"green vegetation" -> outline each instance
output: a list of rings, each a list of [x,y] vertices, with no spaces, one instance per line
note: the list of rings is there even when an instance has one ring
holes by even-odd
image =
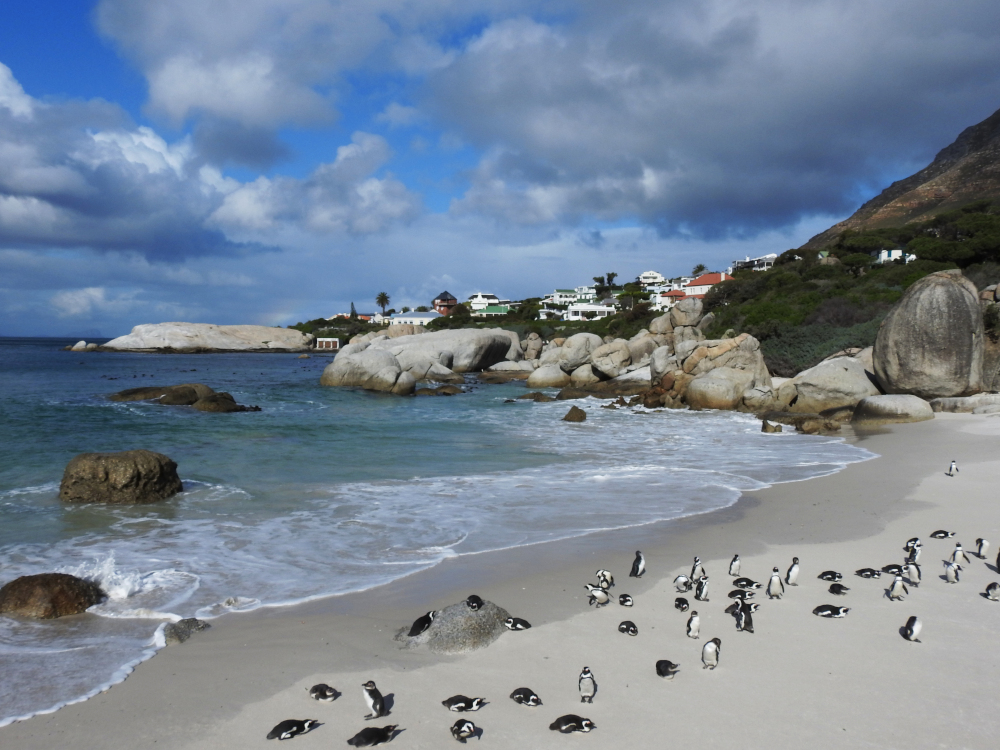
[[[359,318],[337,318],[330,320],[323,318],[318,318],[313,320],[288,326],[288,328],[312,334],[318,338],[339,338],[342,344],[346,343],[353,336],[367,333],[374,330],[381,330],[380,326],[367,323]]]
[[[390,297],[385,291],[378,293],[375,299],[376,305],[382,308],[383,317],[386,313],[386,309],[390,302]]]

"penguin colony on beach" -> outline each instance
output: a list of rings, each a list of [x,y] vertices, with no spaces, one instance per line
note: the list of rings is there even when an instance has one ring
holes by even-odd
[[[738,554],[731,559],[728,572],[733,579],[725,612],[733,616],[737,632],[754,634],[753,616],[761,605],[753,600],[757,591],[763,588],[769,600],[783,599],[787,586],[797,588],[801,561],[795,556],[783,576],[779,566],[773,567],[766,587],[750,578],[741,576],[741,560]],[[866,580],[878,580],[884,572],[893,578],[883,594],[890,602],[906,601],[912,589],[920,588],[922,576],[919,560],[923,546],[919,537],[912,537],[902,546],[906,556],[902,564],[890,563],[879,568],[867,567],[857,569],[854,576]],[[972,564],[969,555],[985,561],[991,547],[989,541],[978,537],[975,552],[967,552],[959,541],[943,561],[946,573],[940,577],[949,584],[958,584],[963,570]],[[677,575],[673,582],[676,592],[684,594],[692,592],[696,601],[708,603],[709,575],[700,557],[694,557],[690,573]],[[377,746],[391,741],[396,734],[397,724],[363,729],[346,742],[353,747]],[[597,584],[585,584],[590,605],[601,609],[611,601],[609,590],[615,586],[613,574],[608,570],[596,570]],[[288,719],[278,723],[267,735],[267,739],[286,740],[323,725],[316,719]],[[591,719],[574,714],[564,714],[549,725],[550,730],[564,734],[589,732],[597,728]],[[363,697],[369,712],[364,719],[373,720],[389,715],[385,700],[373,681],[362,684]],[[675,610],[687,614],[686,634],[689,639],[701,640],[702,617],[691,609],[688,599],[679,596],[674,599]],[[576,679],[581,704],[592,704],[598,693],[597,679],[589,667],[584,666]],[[486,698],[455,695],[440,702],[450,712],[475,712],[488,705]],[[702,643],[701,654],[703,669],[711,671],[720,666],[722,640],[717,636]],[[469,738],[481,737],[482,731],[472,721],[462,718],[449,727],[453,738],[464,745]],[[842,583],[843,574],[827,569],[817,575],[817,579],[830,583],[829,594],[846,597],[852,589]],[[898,634],[908,642],[919,643],[924,623],[919,616],[910,615]],[[518,705],[534,708],[544,705],[541,698],[530,688],[518,687],[508,697]],[[821,603],[812,610],[814,615],[830,619],[842,619],[852,611],[851,607]],[[333,702],[342,695],[324,682],[307,689],[311,698],[323,702]],[[664,659],[655,661],[655,674],[662,679],[672,681],[680,673],[680,664]],[[428,631],[439,612],[431,610],[415,620],[407,635],[414,637]],[[629,577],[640,578],[645,574],[647,561],[641,551],[636,551]],[[980,596],[989,601],[1000,602],[1000,582],[991,582]],[[508,630],[521,631],[532,627],[525,619],[510,617],[503,623]],[[617,626],[620,633],[638,637],[639,627],[631,620],[624,620]],[[928,536],[936,541],[955,538],[956,531],[936,530]],[[470,610],[479,611],[486,603],[473,594],[465,602]],[[621,606],[634,607],[635,601],[630,594],[619,594],[618,601]],[[953,476],[959,470],[953,461],[948,473]],[[1000,557],[998,553],[995,570],[1000,574]]]

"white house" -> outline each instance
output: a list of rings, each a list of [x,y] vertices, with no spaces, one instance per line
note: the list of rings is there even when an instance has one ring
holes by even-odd
[[[638,278],[639,283],[644,287],[656,286],[664,284],[667,280],[659,273],[655,271],[647,271],[640,274]]]
[[[577,321],[601,318],[610,316],[616,314],[616,307],[612,304],[574,303],[569,306],[563,320],[572,321]]]
[[[733,277],[725,273],[706,273],[694,279],[685,286],[683,290],[687,296],[693,296],[700,297],[707,293],[711,287],[723,281],[732,279]]]
[[[425,325],[438,318],[443,316],[439,313],[432,310],[425,312],[413,312],[393,314],[390,321],[390,325],[404,324],[421,325]]]
[[[475,312],[492,306],[505,305],[510,305],[510,300],[501,299],[495,295],[490,293],[476,293],[468,298],[468,305],[471,311]]]
[[[747,255],[745,260],[733,260],[732,271],[748,269],[755,271],[766,271],[772,268],[778,257],[777,253],[772,253],[756,258],[751,258]]]
[[[896,249],[880,249],[877,254],[873,253],[876,257],[875,263],[882,264],[892,262],[903,259],[905,264],[917,259],[917,255],[904,253],[902,249]]]

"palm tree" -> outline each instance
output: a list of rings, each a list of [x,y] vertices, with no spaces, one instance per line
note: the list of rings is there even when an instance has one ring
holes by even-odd
[[[707,268],[704,264],[699,263],[693,268],[692,273],[693,276],[697,277],[706,272]]]
[[[383,317],[385,315],[385,311],[391,300],[388,294],[384,292],[380,292],[375,298],[376,304],[382,308]]]

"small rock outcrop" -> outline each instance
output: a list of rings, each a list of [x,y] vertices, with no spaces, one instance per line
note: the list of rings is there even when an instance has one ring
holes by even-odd
[[[732,410],[739,406],[745,393],[753,387],[753,372],[727,367],[719,367],[693,379],[687,387],[685,398],[690,407],[697,410],[706,409]]]
[[[182,484],[177,472],[177,464],[165,455],[142,449],[115,453],[84,453],[73,458],[66,467],[61,483],[59,497],[62,502],[79,503],[142,504],[151,503],[166,499],[183,490]]]
[[[563,387],[570,384],[571,380],[571,376],[565,372],[558,364],[543,364],[531,373],[527,379],[526,383],[529,388]]]
[[[399,395],[411,395],[416,387],[416,379],[408,373],[404,372],[391,352],[379,349],[368,348],[355,352],[349,352],[348,348],[360,345],[354,344],[344,348],[324,370],[321,376],[320,383],[325,386],[339,386],[358,387],[369,390],[393,393]]]
[[[215,393],[213,389],[205,385],[196,383],[189,383],[171,386],[150,386],[128,389],[108,396],[109,400],[117,402],[129,402],[159,399],[160,403],[174,405],[190,405],[199,399]]]
[[[164,628],[163,634],[167,645],[184,643],[195,633],[208,629],[212,626],[207,622],[194,618],[185,618],[176,622],[168,623]]]
[[[17,578],[0,588],[0,614],[12,615],[34,619],[51,619],[80,613],[106,599],[106,595],[97,584],[71,575],[59,573],[45,573]]]
[[[934,418],[934,412],[928,402],[914,395],[904,394],[894,394],[867,397],[857,404],[851,422],[855,424],[862,424],[895,423],[924,421]]]
[[[881,386],[887,394],[911,394],[928,399],[932,398],[970,395],[982,391],[984,344],[984,326],[976,287],[956,269],[933,273],[915,282],[888,314],[878,330],[873,353],[874,372]]]
[[[964,397],[934,398],[929,403],[933,412],[963,413],[984,413],[983,409],[991,409],[1000,407],[1000,394],[989,394],[983,393],[972,396]]]
[[[517,400],[529,400],[540,403],[550,402],[556,400],[554,397],[538,392],[533,392],[531,393],[523,394],[517,397]]]
[[[226,413],[230,413],[254,411],[261,411],[260,406],[247,406],[238,404],[232,395],[227,392],[217,392],[198,399],[191,404],[195,410],[203,412]]]
[[[315,336],[292,329],[250,325],[221,325],[172,322],[168,323],[138,325],[133,328],[130,334],[113,339],[100,347],[105,350],[150,352],[163,351],[197,352],[218,351],[303,351],[311,348]]]
[[[880,394],[878,389],[870,379],[861,361],[852,357],[844,356],[826,360],[786,381],[777,390],[777,400],[780,406],[792,412],[815,413],[828,409],[855,405],[863,398]]]
[[[586,421],[587,415],[585,411],[576,406],[572,406],[565,416],[561,419],[563,421],[575,423],[580,423]]]
[[[773,424],[764,419],[762,422],[761,433],[781,433],[783,429],[781,424]]]
[[[503,622],[511,616],[506,610],[489,601],[485,601],[479,610],[471,610],[464,601],[449,606],[439,611],[426,631],[412,638],[408,636],[409,624],[398,631],[394,639],[409,648],[425,645],[431,652],[443,654],[462,654],[484,648],[499,638],[507,630]]]

